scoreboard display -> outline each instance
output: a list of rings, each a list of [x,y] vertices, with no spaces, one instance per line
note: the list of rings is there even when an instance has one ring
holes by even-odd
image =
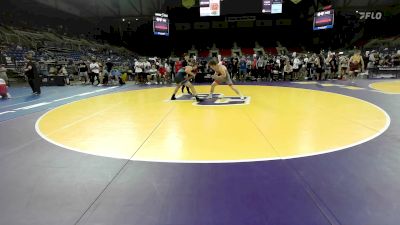
[[[262,3],[262,13],[271,14],[275,14],[282,13],[282,0],[263,0]]]
[[[169,36],[169,22],[168,15],[166,14],[162,14],[156,13],[154,17],[153,18],[153,29],[154,35]]]
[[[328,10],[317,12],[314,14],[314,19],[313,30],[317,30],[328,29],[333,28],[334,24],[334,10],[332,9],[330,10]]]

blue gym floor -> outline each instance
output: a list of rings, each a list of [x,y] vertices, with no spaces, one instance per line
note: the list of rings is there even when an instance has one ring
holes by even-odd
[[[38,118],[52,108],[75,101],[97,95],[142,88],[153,88],[154,86],[127,85],[122,87],[96,87],[88,86],[42,87],[42,96],[32,96],[29,87],[11,87],[12,100],[0,100],[0,225],[55,225],[86,224],[101,225],[269,225],[398,225],[400,220],[400,95],[390,95],[374,91],[367,86],[374,81],[364,80],[352,85],[345,81],[329,81],[318,84],[277,83],[257,83],[257,85],[272,85],[311,89],[343,94],[368,101],[384,109],[391,118],[391,125],[387,131],[373,140],[346,150],[322,155],[288,160],[219,164],[186,164],[143,162],[99,157],[66,150],[54,145],[39,137],[35,130],[35,124]],[[356,90],[336,86],[328,87],[320,84],[338,84],[361,88]]]

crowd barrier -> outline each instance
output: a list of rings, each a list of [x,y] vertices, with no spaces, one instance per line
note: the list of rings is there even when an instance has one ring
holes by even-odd
[[[381,67],[369,68],[368,71],[368,77],[369,79],[386,78],[400,78],[400,66],[395,66],[397,67]]]
[[[41,85],[44,86],[65,86],[65,76],[52,76],[42,75],[41,80],[42,81]]]

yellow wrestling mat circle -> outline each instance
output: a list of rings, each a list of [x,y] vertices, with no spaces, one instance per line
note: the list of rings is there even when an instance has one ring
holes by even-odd
[[[236,86],[247,96],[252,96],[249,104],[220,107],[216,106],[201,106],[193,105],[193,101],[164,101],[170,98],[173,88],[157,88],[115,93],[86,99],[71,103],[52,110],[43,115],[36,123],[36,131],[49,142],[67,149],[98,156],[145,161],[178,162],[237,162],[295,158],[321,154],[344,149],[371,140],[385,131],[390,123],[390,118],[383,110],[372,104],[359,99],[338,94],[304,89],[263,86]],[[215,93],[222,93],[226,96],[235,96],[228,86],[218,86]],[[207,93],[210,86],[197,86],[198,93]]]
[[[380,82],[369,84],[370,88],[386,93],[393,94],[400,94],[400,81],[388,81],[384,82]]]

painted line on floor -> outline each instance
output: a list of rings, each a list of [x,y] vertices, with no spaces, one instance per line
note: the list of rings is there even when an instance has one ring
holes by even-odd
[[[369,89],[362,87],[355,86],[349,85],[331,84],[325,84],[314,82],[292,82],[290,83],[297,84],[301,84],[305,85],[310,84],[316,84],[320,85],[324,87],[335,87],[344,89],[357,91],[360,90],[366,90],[372,92],[384,94],[389,95],[399,95],[400,93],[396,93],[385,91],[378,90],[373,88],[372,86],[374,83],[369,84],[368,87]]]
[[[51,101],[36,103],[38,104],[29,105],[22,107],[18,108],[3,112],[0,112],[0,115],[8,114],[12,113],[16,113],[18,111],[24,110],[28,110],[48,105],[66,100],[75,98],[89,95],[97,93],[103,92],[117,88],[117,86],[113,87],[111,87],[94,91],[87,92],[63,98],[57,99]],[[36,99],[39,100],[41,99]],[[24,103],[19,103],[22,104]]]
[[[70,96],[72,97],[68,97],[55,100],[52,102],[57,102],[66,100],[74,98],[74,96]]]
[[[26,110],[30,109],[35,108],[46,105],[51,104],[51,102],[41,102],[43,103],[33,104],[35,105],[30,105],[23,107],[15,109],[14,109],[15,111],[20,110]]]
[[[387,91],[379,90],[372,87],[373,84],[376,84],[374,83],[372,83],[367,86],[373,90],[369,90],[371,91],[380,93],[390,95],[399,95],[400,93],[391,92]],[[389,82],[393,82],[391,81],[386,81]],[[380,82],[375,82],[378,83],[382,83]]]
[[[14,113],[16,111],[6,111],[4,112],[0,112],[0,116],[1,115],[9,113]]]
[[[355,99],[363,102],[375,108],[383,113],[386,119],[386,124],[373,135],[360,140],[356,142],[338,147],[330,148],[323,151],[311,153],[298,154],[295,156],[278,157],[258,158],[241,159],[233,160],[164,160],[148,158],[144,159],[131,157],[130,161],[146,162],[168,163],[185,164],[210,164],[233,163],[243,163],[254,162],[267,161],[286,160],[295,159],[314,156],[322,155],[344,150],[353,147],[357,146],[370,141],[378,137],[384,133],[390,127],[391,123],[391,118],[385,110],[379,106],[365,100],[350,96],[338,93],[334,93],[334,94],[343,96],[347,98]],[[36,121],[35,125],[35,129],[39,136],[40,136],[45,140],[61,148],[89,155],[93,155],[101,157],[118,159],[122,159],[126,160],[126,157],[110,157],[106,155],[100,154],[84,153],[79,148],[67,146],[52,140],[42,132],[39,127],[40,122],[44,117],[55,109],[52,109],[44,114]],[[304,89],[309,91],[324,92],[310,89]],[[73,102],[67,104],[73,104]]]

